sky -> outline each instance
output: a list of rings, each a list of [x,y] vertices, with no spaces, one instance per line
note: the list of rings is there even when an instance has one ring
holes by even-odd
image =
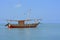
[[[0,0],[0,21],[3,22],[5,22],[3,21],[8,19],[9,21],[9,19],[14,20],[15,20],[19,19],[17,20],[21,19],[19,20],[23,19],[27,19],[28,14],[30,9],[31,9],[30,16],[28,17],[34,19],[35,18],[40,19],[41,17],[42,21],[40,22],[45,23],[60,23],[60,0]]]

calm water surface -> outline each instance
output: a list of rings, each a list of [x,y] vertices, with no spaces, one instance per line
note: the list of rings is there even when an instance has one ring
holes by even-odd
[[[47,24],[41,24],[36,27],[38,28],[15,28],[9,29],[4,26],[5,27],[0,26],[0,40],[60,40],[60,23],[53,23],[55,24],[51,23],[52,24],[49,23]]]

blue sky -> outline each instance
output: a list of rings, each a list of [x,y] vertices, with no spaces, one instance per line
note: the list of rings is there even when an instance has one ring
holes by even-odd
[[[11,19],[26,19],[27,18],[27,14],[30,8],[31,8],[30,18],[41,18],[43,23],[60,23],[60,0],[0,0],[0,20],[2,23],[2,20]]]

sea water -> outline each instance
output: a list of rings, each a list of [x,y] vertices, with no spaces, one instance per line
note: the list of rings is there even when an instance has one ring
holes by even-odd
[[[4,26],[0,26],[0,40],[60,40],[60,23],[41,23],[43,24],[39,24],[36,28],[12,28],[10,29]]]

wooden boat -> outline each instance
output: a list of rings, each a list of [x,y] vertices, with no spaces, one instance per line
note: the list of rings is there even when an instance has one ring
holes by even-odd
[[[29,21],[33,21],[31,20],[37,21],[42,19],[31,19],[27,18],[27,20],[7,20],[11,22],[11,21],[15,21],[19,23],[17,24],[13,24],[9,23],[4,26],[8,26],[8,28],[33,28],[37,27],[37,25],[41,22],[36,22],[29,24],[31,23],[27,24],[24,22]],[[28,12],[28,16],[31,16],[29,14]],[[31,10],[30,9],[30,11],[31,11]]]
[[[18,24],[13,24],[9,23],[4,26],[8,26],[8,28],[33,28],[37,27],[37,26],[40,22],[35,23],[25,24],[25,21],[30,21],[28,20],[8,20],[11,21],[18,21]]]

